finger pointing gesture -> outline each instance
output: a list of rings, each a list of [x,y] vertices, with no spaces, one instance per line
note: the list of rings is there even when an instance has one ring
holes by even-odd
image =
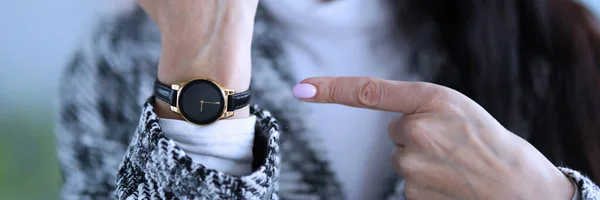
[[[405,193],[408,199],[422,198],[429,199],[570,199],[574,191],[572,183],[550,162],[538,151],[524,140],[508,131],[480,106],[464,95],[449,88],[429,83],[392,81],[365,77],[320,77],[306,79],[294,88],[294,95],[305,101],[317,103],[331,103],[370,109],[403,113],[403,116],[393,121],[389,130],[390,137],[397,146],[392,155],[392,160],[395,171],[406,179]]]
[[[422,113],[434,110],[442,110],[446,109],[452,105],[461,104],[461,101],[471,101],[463,95],[451,89],[441,86],[429,83],[421,82],[407,82],[386,80],[367,77],[319,77],[317,78],[310,78],[303,81],[300,87],[311,87],[305,84],[314,85],[314,96],[304,95],[303,100],[311,102],[344,104],[348,106],[403,113],[408,114]]]

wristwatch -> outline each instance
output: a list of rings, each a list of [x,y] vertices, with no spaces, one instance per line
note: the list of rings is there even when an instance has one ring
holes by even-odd
[[[180,84],[165,85],[156,80],[154,89],[154,93],[157,98],[165,102],[170,104],[171,111],[177,113],[189,122],[199,125],[206,125],[211,124],[221,119],[229,118],[233,116],[233,111],[244,107],[248,105],[250,101],[250,90],[238,93],[234,90],[222,87],[214,81],[209,79],[202,78],[193,80]]]

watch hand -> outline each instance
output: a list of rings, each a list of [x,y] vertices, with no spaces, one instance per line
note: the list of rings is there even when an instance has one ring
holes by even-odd
[[[205,103],[209,104],[213,104],[217,105],[221,103],[217,101],[213,102],[207,102],[203,100],[200,100],[201,105],[200,112],[202,112],[203,108],[203,104]]]

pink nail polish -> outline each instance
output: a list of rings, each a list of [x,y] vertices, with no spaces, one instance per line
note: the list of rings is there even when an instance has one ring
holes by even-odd
[[[311,84],[305,83],[301,83],[296,85],[293,87],[293,95],[297,98],[311,98],[315,96],[317,89],[316,91],[316,87]]]

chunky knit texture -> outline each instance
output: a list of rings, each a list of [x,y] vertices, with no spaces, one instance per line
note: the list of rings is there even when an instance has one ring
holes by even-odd
[[[298,101],[289,94],[295,81],[285,67],[286,63],[277,39],[277,31],[270,28],[270,17],[259,7],[256,20],[253,47],[253,102],[265,109],[252,106],[252,113],[257,116],[256,133],[253,151],[254,158],[253,173],[242,177],[233,177],[192,162],[161,130],[152,103],[152,86],[156,76],[156,66],[160,51],[160,39],[158,30],[140,8],[103,23],[86,45],[76,53],[62,80],[60,91],[60,109],[57,128],[58,154],[64,179],[61,196],[66,199],[193,199],[344,199],[338,179],[325,159],[313,134],[313,127],[304,118],[307,111]],[[589,180],[575,171],[561,168],[563,172],[577,182],[582,192],[582,198],[586,200],[600,200],[600,189]],[[390,177],[390,185],[381,185],[389,191],[380,198],[403,199],[403,181],[399,176]]]
[[[562,172],[573,180],[574,180],[577,185],[578,186],[581,193],[581,199],[584,200],[600,200],[600,188],[596,185],[588,178],[576,171],[571,169],[560,167],[562,168],[559,168]]]
[[[153,111],[151,100],[145,106],[136,133],[126,154],[117,177],[117,188],[116,193],[119,198],[148,199],[171,199],[175,198],[190,199],[198,198],[205,199],[277,199],[277,182],[279,175],[279,126],[269,112],[260,110],[255,106],[251,112],[258,117],[256,134],[257,142],[263,144],[254,151],[257,164],[254,168],[252,174],[242,177],[235,177],[210,169],[195,163],[164,134],[159,126],[157,117]]]

